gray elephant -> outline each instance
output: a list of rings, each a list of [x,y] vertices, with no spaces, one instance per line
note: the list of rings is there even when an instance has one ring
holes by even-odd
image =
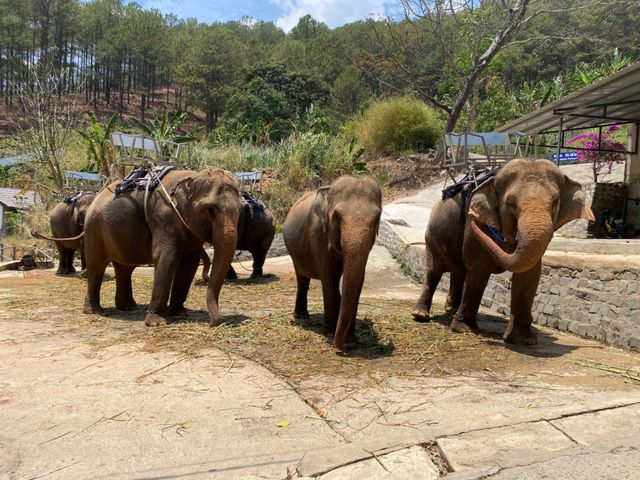
[[[479,186],[468,195],[460,193],[442,200],[434,207],[425,233],[426,249],[426,269],[423,291],[412,314],[417,321],[428,321],[433,295],[444,272],[450,272],[450,287],[446,305],[447,311],[455,312],[450,328],[456,332],[477,331],[476,317],[485,287],[492,273],[513,272],[511,299],[511,313],[504,339],[508,343],[530,345],[537,343],[536,335],[531,328],[532,321],[531,308],[541,274],[541,261],[555,230],[575,219],[582,218],[593,220],[593,215],[585,200],[580,185],[563,174],[558,167],[546,160],[514,159],[502,168],[497,175]]]
[[[293,261],[297,280],[297,291],[294,314],[294,318],[308,318],[307,297],[310,279],[321,279],[324,307],[324,322],[326,330],[335,331],[334,344],[336,348],[342,349],[355,343],[355,321],[368,258],[377,234],[381,212],[381,192],[377,184],[370,178],[345,176],[340,178],[329,186],[306,194],[293,205],[283,225],[284,240]],[[340,292],[340,280],[342,276],[342,292]]]
[[[155,267],[151,299],[145,321],[148,326],[165,325],[168,316],[185,314],[184,304],[192,281],[198,267],[204,241],[211,242],[215,248],[212,277],[208,287],[207,304],[211,325],[221,323],[218,303],[220,290],[235,251],[238,219],[241,206],[237,181],[231,173],[218,169],[208,168],[200,172],[186,171],[170,171],[163,177],[156,190],[146,196],[144,187],[116,194],[117,183],[111,184],[98,195],[87,213],[85,224],[85,234],[88,284],[84,309],[85,313],[101,313],[100,291],[105,269],[109,262],[113,263],[116,280],[116,309],[130,310],[136,307],[131,284],[131,274],[137,265],[152,263]]]
[[[242,205],[238,225],[238,243],[235,250],[249,251],[253,258],[253,267],[251,278],[263,276],[263,266],[269,249],[275,235],[276,226],[275,219],[268,207],[247,192],[242,192]],[[208,253],[203,250],[202,259],[203,263],[202,278],[205,282],[209,282],[209,273],[211,262]],[[226,275],[226,279],[237,279],[237,274],[232,265]]]
[[[74,238],[83,232],[86,213],[97,194],[91,192],[81,192],[75,195],[66,198],[52,209],[50,219],[51,236],[47,236],[37,232],[31,232],[34,237],[55,242],[59,255],[59,265],[56,274],[62,275],[74,273],[73,259],[76,250],[80,250],[81,265],[83,271],[86,267],[83,238]]]

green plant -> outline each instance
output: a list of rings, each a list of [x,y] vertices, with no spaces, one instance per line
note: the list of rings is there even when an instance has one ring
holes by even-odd
[[[119,115],[117,112],[112,115],[103,128],[96,116],[94,112],[88,112],[88,116],[91,122],[87,132],[78,131],[86,143],[87,149],[87,170],[98,169],[103,176],[109,177],[111,168],[115,161],[115,153],[110,141],[111,135],[115,128]]]
[[[384,155],[397,155],[411,151],[423,151],[429,148],[434,148],[442,129],[441,123],[434,110],[421,101],[410,97],[394,97],[376,102],[364,113],[351,119],[344,128],[348,137],[356,138],[358,145],[365,148],[366,155],[370,160]]]
[[[202,126],[184,134],[180,132],[180,127],[184,124],[189,114],[179,108],[170,118],[166,106],[160,118],[155,118],[147,123],[144,123],[136,118],[132,119],[133,123],[147,136],[154,139],[174,142],[179,144],[193,142],[197,140],[198,134],[203,130]]]

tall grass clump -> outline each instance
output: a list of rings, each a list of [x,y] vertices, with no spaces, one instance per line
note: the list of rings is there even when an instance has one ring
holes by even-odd
[[[365,148],[367,159],[374,159],[387,155],[398,155],[409,152],[419,152],[436,146],[437,140],[442,131],[442,124],[435,111],[422,101],[411,97],[393,97],[373,103],[369,109],[347,122],[345,129],[346,136],[355,138],[360,146]]]
[[[261,197],[271,209],[279,222],[283,221],[291,205],[304,192],[329,183],[342,175],[361,173],[364,169],[364,165],[360,160],[361,150],[354,151],[354,145],[347,143],[343,136],[323,132],[296,132],[276,143],[265,145],[258,145],[253,143],[235,144],[214,144],[200,143],[191,149],[188,156],[188,162],[194,167],[199,169],[208,166],[218,166],[234,172],[260,170],[268,171],[261,187]]]

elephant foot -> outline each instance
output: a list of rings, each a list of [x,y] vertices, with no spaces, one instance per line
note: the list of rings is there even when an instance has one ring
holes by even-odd
[[[237,280],[238,278],[237,274],[235,271],[231,270],[226,275],[225,279],[230,280]]]
[[[85,302],[83,309],[84,314],[102,314],[103,310],[101,306],[99,304],[95,305],[88,302]]]
[[[458,318],[454,318],[450,325],[450,329],[455,332],[460,333],[477,333],[479,329],[475,320],[468,322]]]
[[[424,323],[430,322],[430,316],[428,310],[418,306],[416,306],[412,312],[412,316],[413,316],[415,321],[417,322]]]
[[[340,351],[345,352],[356,350],[361,345],[355,336],[353,337],[346,337],[345,341],[340,349]]]
[[[117,310],[126,311],[132,311],[136,309],[137,308],[137,304],[134,299],[130,299],[125,301],[119,302],[121,301],[116,300],[116,308]]]
[[[448,296],[445,303],[445,311],[448,313],[455,313],[458,309],[460,304],[456,305],[453,302]]]
[[[202,279],[205,284],[208,284],[209,280],[209,276],[202,275]]]
[[[254,270],[251,275],[251,276],[249,277],[253,279],[263,277],[263,272],[260,268],[260,270]]]
[[[305,320],[310,318],[310,315],[308,311],[306,310],[302,312],[300,312],[294,311],[293,316],[294,319],[299,320]]]
[[[166,318],[165,318],[155,313],[148,312],[145,319],[145,324],[150,327],[153,327],[166,325],[167,321]]]
[[[188,316],[188,312],[186,308],[184,306],[174,307],[170,306],[167,312],[167,316],[180,316],[184,317]]]
[[[527,346],[536,345],[537,343],[537,334],[531,330],[531,328],[524,329],[520,328],[512,328],[510,325],[504,335],[503,338],[506,343],[517,345]]]

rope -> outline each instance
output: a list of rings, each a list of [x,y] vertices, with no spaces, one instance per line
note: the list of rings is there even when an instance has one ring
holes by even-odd
[[[248,272],[253,272],[253,270],[251,269],[246,268],[240,259],[240,255],[245,251],[243,250],[238,250],[235,256],[236,258],[236,260],[243,269]]]
[[[151,175],[155,176],[162,191],[164,193],[167,200],[183,224],[187,229],[190,233],[200,240],[202,240],[189,226],[179,211],[177,207],[173,202],[173,200],[170,195],[165,188],[161,180],[153,170],[153,167],[149,171]],[[149,182],[147,182],[147,188],[145,192],[145,219],[147,219],[146,203],[148,194],[148,188]]]

